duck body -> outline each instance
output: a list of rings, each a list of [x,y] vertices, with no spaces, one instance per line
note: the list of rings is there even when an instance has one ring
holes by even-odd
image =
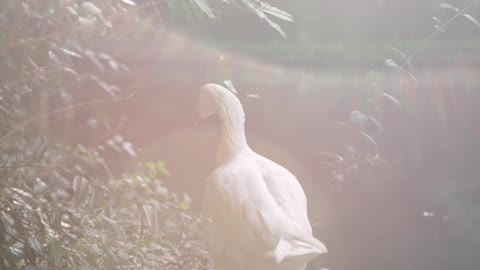
[[[204,232],[206,246],[214,262],[220,270],[303,270],[310,259],[327,252],[326,247],[312,235],[312,230],[307,213],[307,199],[301,186],[293,174],[283,167],[251,150],[246,141],[243,128],[244,124],[243,110],[237,98],[227,90],[217,85],[206,85],[203,89],[209,90],[208,95],[222,94],[227,96],[227,101],[221,99],[214,102],[224,102],[219,105],[229,107],[218,110],[222,125],[222,134],[217,153],[217,167],[206,180],[203,206],[205,215]]]

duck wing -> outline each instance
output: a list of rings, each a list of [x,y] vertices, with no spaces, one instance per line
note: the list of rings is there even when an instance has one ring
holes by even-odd
[[[306,257],[301,262],[305,263],[315,255],[325,253],[326,249],[322,243],[313,237],[307,214],[307,201],[302,188],[295,177],[288,170],[269,160],[255,154],[246,159],[241,159],[215,171],[208,179],[205,187],[204,212],[208,219],[205,233],[207,245],[215,261],[224,261],[230,267],[236,269],[231,264],[243,264],[242,267],[246,267],[245,262],[260,264],[267,263],[279,264],[285,259],[296,257]]]
[[[304,258],[306,262],[317,255],[326,253],[327,249],[324,244],[314,237],[313,238],[311,225],[308,218],[307,209],[307,200],[303,189],[295,176],[283,167],[270,160],[258,155],[257,157],[258,163],[263,174],[263,179],[270,195],[275,201],[277,207],[275,212],[267,209],[257,209],[261,214],[270,232],[276,236],[276,245],[273,253],[276,263],[280,263],[287,258],[300,257]]]

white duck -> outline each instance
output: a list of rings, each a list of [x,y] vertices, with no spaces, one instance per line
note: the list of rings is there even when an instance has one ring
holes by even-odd
[[[201,118],[217,113],[221,121],[221,137],[217,152],[217,167],[207,179],[204,196],[204,212],[206,219],[204,226],[205,242],[214,263],[221,270],[304,270],[308,261],[320,254],[328,252],[325,245],[312,236],[312,229],[307,214],[307,201],[303,189],[295,177],[286,169],[272,161],[253,152],[247,144],[244,129],[245,115],[240,102],[236,96],[222,86],[215,84],[208,84],[201,87],[198,108]]]

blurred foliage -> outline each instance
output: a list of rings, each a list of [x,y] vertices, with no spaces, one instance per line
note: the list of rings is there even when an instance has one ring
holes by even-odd
[[[442,22],[438,18],[434,17],[436,24],[434,30],[415,46],[410,48],[409,52],[405,52],[395,47],[389,46],[385,48],[393,57],[384,59],[384,65],[394,71],[391,76],[382,86],[378,86],[373,80],[370,84],[371,92],[366,98],[364,107],[369,113],[367,114],[359,110],[355,110],[351,111],[348,122],[338,122],[332,123],[331,129],[338,129],[343,141],[343,151],[338,153],[326,152],[317,153],[325,159],[324,164],[332,168],[333,179],[340,181],[344,181],[345,176],[354,174],[362,165],[374,165],[378,161],[383,161],[380,157],[380,148],[376,140],[382,138],[383,132],[382,122],[386,122],[385,115],[385,111],[395,111],[400,112],[402,109],[402,103],[392,94],[392,90],[395,80],[401,80],[404,76],[415,90],[421,91],[419,81],[414,75],[412,61],[417,58],[418,52],[424,49],[429,45],[431,41],[442,33],[455,21],[462,17],[467,19],[471,23],[480,28],[480,25],[475,17],[469,14],[472,8],[478,4],[478,0],[474,0],[462,7],[458,8],[452,4],[440,3],[437,8],[453,11],[453,13]],[[358,151],[358,146],[362,149],[360,153]]]
[[[338,42],[314,41],[303,40],[297,41],[288,40],[286,41],[277,41],[276,40],[261,42],[225,41],[215,42],[216,46],[244,55],[270,63],[278,64],[290,67],[294,66],[319,68],[320,69],[335,67],[348,67],[369,68],[381,65],[386,58],[391,57],[393,51],[388,47],[397,46],[406,52],[411,52],[418,46],[420,41],[415,40],[411,40],[403,42],[385,41],[370,41],[350,43]],[[478,62],[480,58],[477,51],[480,44],[479,40],[458,41],[434,40],[427,49],[415,58],[414,63],[419,67],[430,65],[447,65],[455,61],[459,61],[468,59],[469,62]]]
[[[95,44],[103,40],[125,40],[125,25],[141,30],[154,31],[154,23],[160,23],[178,11],[195,13],[213,19],[217,15],[205,0],[179,1],[104,0],[92,1],[60,0],[0,1],[0,175],[0,269],[208,269],[211,265],[198,237],[199,219],[189,214],[190,198],[186,195],[179,197],[165,188],[161,181],[169,174],[163,161],[142,163],[129,171],[112,170],[112,156],[122,156],[134,161],[136,157],[136,150],[133,144],[118,135],[91,147],[66,145],[50,134],[49,127],[55,121],[69,119],[68,111],[102,105],[130,98],[133,89],[122,89],[113,83],[113,77],[128,74],[129,68],[107,52],[95,50]],[[293,20],[289,14],[257,0],[233,1],[223,2],[240,6],[257,15],[282,34],[282,30],[269,16],[288,21]],[[98,125],[98,119],[89,119],[89,125]]]
[[[316,152],[323,164],[330,169],[334,183],[330,196],[341,187],[345,180],[355,179],[367,169],[380,163],[385,164],[383,156],[398,158],[398,153],[388,153],[393,149],[402,153],[401,147],[412,147],[412,141],[400,139],[401,137],[415,132],[418,127],[410,127],[412,123],[420,124],[415,117],[423,116],[429,111],[424,111],[419,116],[407,109],[397,96],[401,96],[394,84],[408,84],[411,91],[417,91],[414,96],[421,96],[428,90],[423,88],[423,83],[416,78],[413,63],[420,51],[430,51],[430,41],[442,33],[458,20],[465,18],[474,26],[480,27],[476,18],[468,13],[479,3],[475,0],[460,8],[444,3],[440,3],[440,8],[452,10],[452,15],[443,22],[439,22],[435,29],[407,53],[395,47],[386,47],[392,57],[384,60],[384,66],[393,71],[391,76],[378,86],[375,78],[378,74],[370,73],[370,89],[362,101],[363,105],[356,104],[357,108],[350,112],[348,121],[332,122],[328,130],[334,134],[339,145],[332,144],[330,150]],[[480,225],[478,215],[472,214],[472,210],[479,207],[478,200],[472,198],[478,197],[478,183],[474,184],[470,172],[473,168],[465,164],[464,159],[470,159],[471,154],[478,161],[478,153],[465,152],[460,161],[451,157],[452,152],[443,152],[446,146],[453,143],[446,136],[433,145],[434,150],[428,148],[432,146],[414,148],[410,157],[430,154],[429,151],[441,154],[444,164],[435,163],[441,158],[433,157],[423,165],[438,166],[429,169],[421,168],[419,176],[453,178],[443,182],[436,178],[428,191],[436,194],[427,198],[414,198],[418,200],[425,200],[424,204],[436,205],[439,209],[438,213],[423,211],[421,216],[438,223],[430,228],[443,228],[442,223],[449,223],[451,232],[443,234],[431,233],[438,239],[453,236],[456,247],[452,248],[450,266],[461,267],[479,263],[477,259],[473,259],[471,250],[478,250],[480,238],[477,232]],[[408,168],[392,163],[387,167],[394,172],[388,174],[390,178],[400,177],[403,185],[411,189],[420,189],[415,182],[410,186],[404,183],[405,169],[409,174]],[[434,252],[445,252],[446,248],[433,248]],[[465,145],[469,148],[476,143],[466,140]],[[456,115],[460,118],[469,119],[470,115]],[[424,132],[415,134],[420,137],[430,133]],[[408,204],[403,196],[401,203]],[[442,135],[431,133],[435,138]],[[417,245],[426,245],[430,243],[425,242]],[[439,63],[429,63],[432,67]],[[432,123],[421,122],[427,126]],[[423,96],[424,100],[432,97]],[[420,203],[414,207],[422,207]],[[458,251],[457,247],[461,247],[462,251]],[[419,257],[424,254],[419,251]],[[412,211],[420,212],[417,208]],[[459,132],[453,129],[452,133]],[[469,259],[462,262],[463,258]]]
[[[120,136],[114,136],[92,147],[60,144],[50,133],[49,127],[55,120],[68,118],[68,111],[102,105],[129,98],[135,89],[123,89],[113,83],[113,77],[128,74],[129,68],[107,52],[96,49],[96,43],[105,40],[128,41],[124,26],[140,31],[154,31],[156,25],[180,19],[192,20],[205,19],[209,21],[221,18],[220,10],[224,4],[252,13],[284,37],[285,31],[273,20],[292,21],[292,15],[257,0],[227,0],[221,1],[191,0],[169,0],[161,1],[139,0],[100,0],[92,1],[60,0],[0,1],[0,176],[0,269],[210,269],[210,263],[198,237],[199,219],[189,213],[190,197],[173,194],[162,185],[162,180],[168,177],[168,170],[163,162],[142,163],[128,171],[116,171],[112,165],[112,156],[122,156],[131,160],[136,160],[136,150],[134,144]],[[375,164],[381,161],[379,140],[383,138],[383,108],[399,108],[399,101],[389,93],[387,88],[375,92],[369,111],[352,110],[348,121],[331,124],[346,131],[340,151],[333,149],[318,153],[330,167],[334,178],[341,181],[353,174],[364,164]],[[466,228],[473,232],[478,228],[478,219],[468,202],[461,201],[452,207],[457,207]],[[385,61],[386,65],[403,74],[411,72],[405,64],[409,58],[402,62]],[[453,187],[446,187],[445,198],[460,196],[472,190],[467,187],[452,195]],[[476,28],[478,21],[468,13],[457,13]],[[306,54],[304,59],[315,59],[318,53],[308,54],[316,49],[299,49]],[[478,238],[468,239],[473,242],[472,247],[478,247]],[[97,125],[100,121],[92,118],[91,125]],[[472,182],[472,186],[478,189],[478,185]],[[236,34],[235,28],[228,31]]]
[[[461,8],[471,2],[470,0],[425,0],[421,1],[411,0],[398,1],[392,0],[339,1],[331,0],[304,0],[300,1],[282,0],[275,0],[275,5],[289,11],[295,18],[295,23],[282,25],[290,40],[300,41],[305,40],[316,43],[337,41],[347,43],[354,43],[368,41],[381,41],[403,42],[409,40],[419,40],[435,29],[435,25],[445,21],[457,11],[453,9],[447,9],[440,6],[441,3],[446,3],[455,8]],[[200,24],[194,25],[185,25],[185,29],[214,40],[227,40],[263,42],[269,40],[281,40],[266,27],[258,24],[254,18],[240,14],[232,7],[225,10],[222,23],[206,27]],[[478,39],[476,32],[478,28],[465,17],[460,19],[439,38],[453,41]],[[479,11],[478,5],[470,10],[468,14],[478,18]]]
[[[163,187],[161,179],[168,174],[162,162],[141,163],[136,170],[125,173],[117,177],[112,174],[108,165],[102,155],[110,149],[115,152],[114,145],[108,148],[100,145],[95,148],[88,149],[80,145],[72,149],[58,145],[49,147],[42,159],[33,165],[20,168],[3,168],[4,178],[1,196],[1,231],[2,245],[1,249],[2,269],[137,269],[209,269],[209,260],[199,237],[199,218],[192,217],[188,212],[190,201],[189,196],[178,197]]]

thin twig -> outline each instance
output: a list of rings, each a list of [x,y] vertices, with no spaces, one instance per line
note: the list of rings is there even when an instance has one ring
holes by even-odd
[[[431,33],[427,37],[421,41],[419,45],[413,49],[396,72],[390,78],[383,88],[382,93],[387,92],[387,89],[389,89],[393,83],[394,78],[399,74],[404,71],[411,61],[418,53],[422,49],[435,37],[440,33],[444,31],[446,27],[452,23],[456,19],[464,13],[469,9],[479,2],[479,0],[473,0],[449,19],[443,23]]]

